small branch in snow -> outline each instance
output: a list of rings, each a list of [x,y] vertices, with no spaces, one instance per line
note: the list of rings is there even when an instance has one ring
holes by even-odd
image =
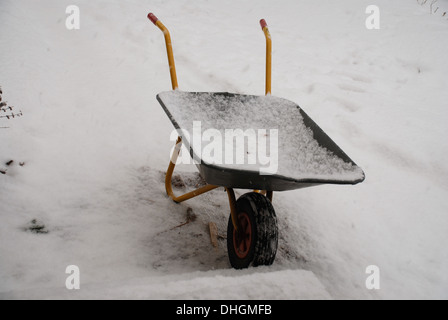
[[[186,222],[174,227],[170,229],[170,231],[188,224],[195,221],[197,217],[194,213],[192,209],[192,208],[189,207],[187,210],[187,218]]]
[[[6,118],[9,119],[7,120],[12,119],[16,117],[21,117],[23,115],[21,111],[18,113],[11,113],[7,115],[0,115],[0,118]],[[9,107],[6,109],[1,109],[1,111],[6,112],[7,112],[7,109],[11,110],[11,112],[13,107]]]
[[[192,208],[188,207],[187,209],[186,222],[183,223],[179,225],[173,227],[167,230],[159,232],[157,235],[163,234],[164,233],[168,231],[171,231],[184,226],[190,223],[195,221],[197,217],[194,213]]]
[[[23,115],[22,112],[23,111],[15,112],[14,110],[14,106],[9,106],[7,102],[5,101],[1,101],[3,100],[2,95],[3,93],[1,87],[0,88],[0,118],[5,118],[9,120],[17,117],[21,117]],[[7,127],[0,127],[0,128],[5,129],[9,127]]]

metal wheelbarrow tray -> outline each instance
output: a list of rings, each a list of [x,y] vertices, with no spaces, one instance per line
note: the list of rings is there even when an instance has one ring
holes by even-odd
[[[297,104],[284,99],[271,96],[256,96],[227,93],[191,92],[182,92],[178,90],[158,94],[157,98],[189,150],[192,157],[197,163],[199,171],[207,183],[215,185],[234,188],[279,191],[292,190],[322,184],[355,184],[364,180],[363,172]],[[208,142],[191,143],[194,122],[200,123],[202,132],[210,129],[219,131],[219,136],[224,139],[226,130],[241,131],[234,136],[247,139],[248,134],[242,136],[241,133],[258,133],[262,130],[269,134],[270,130],[278,130],[278,151],[276,155],[278,166],[276,173],[263,172],[264,166],[258,163],[249,164],[247,160],[240,164],[225,164],[224,157],[215,157],[204,158],[201,152]],[[243,150],[245,154],[249,153],[250,147],[246,141]],[[216,164],[212,161],[217,159],[220,163]],[[259,153],[256,147],[253,152]],[[223,145],[222,150],[223,155],[225,150]]]
[[[147,16],[164,34],[173,91],[159,93],[156,97],[177,130],[178,138],[165,177],[165,186],[168,196],[174,201],[179,203],[220,187],[224,187],[228,195],[230,210],[227,232],[227,249],[231,266],[238,269],[262,265],[270,265],[274,262],[278,245],[278,221],[272,204],[274,191],[282,191],[303,188],[323,184],[357,184],[365,179],[364,173],[296,103],[280,98],[271,96],[271,57],[272,47],[271,38],[266,22],[262,19],[260,23],[266,39],[266,69],[265,96],[260,96],[221,92],[185,92],[179,91],[170,34],[168,30],[156,16],[151,13]],[[207,184],[195,190],[179,196],[174,195],[172,184],[172,176],[183,144],[185,146]],[[253,190],[236,199],[234,188]]]

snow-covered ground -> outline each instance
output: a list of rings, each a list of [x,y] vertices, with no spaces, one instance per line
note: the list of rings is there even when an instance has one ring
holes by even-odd
[[[329,1],[201,1],[78,0],[82,28],[70,31],[65,27],[66,8],[72,2],[52,0],[2,0],[0,4],[0,83],[5,101],[24,113],[22,118],[0,120],[0,140],[0,168],[8,172],[0,175],[0,298],[259,298],[304,298],[371,299],[448,298],[448,165],[445,160],[448,153],[448,58],[448,17],[442,15],[448,1],[438,0],[439,11],[431,15],[428,3],[422,6],[413,0],[375,1],[381,12],[381,30],[366,30],[366,7],[374,3],[362,0]],[[210,244],[207,223],[216,222],[220,234],[225,235],[229,211],[226,194],[220,189],[178,205],[165,196],[163,181],[172,143],[169,139],[173,127],[154,96],[171,88],[162,33],[145,18],[152,10],[171,31],[180,89],[187,91],[223,91],[263,95],[265,39],[257,21],[266,18],[273,38],[273,95],[297,102],[366,173],[366,181],[356,186],[324,186],[274,194],[274,204],[279,221],[279,249],[274,266],[237,271],[230,268],[224,238],[215,249]],[[81,273],[81,289],[75,292],[65,289],[66,266],[78,265]],[[377,265],[381,272],[381,290],[368,290],[365,286],[368,265]],[[193,187],[197,178],[193,166],[180,166],[188,186]],[[43,233],[30,232],[31,227],[44,226]]]

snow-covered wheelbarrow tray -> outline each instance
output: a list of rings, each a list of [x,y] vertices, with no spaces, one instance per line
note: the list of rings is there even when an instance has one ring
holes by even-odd
[[[179,90],[170,35],[168,29],[151,12],[147,17],[164,32],[173,91],[158,93],[157,99],[178,132],[178,139],[166,175],[165,184],[167,193],[172,200],[179,203],[220,187],[224,187],[228,195],[230,207],[230,215],[227,233],[227,244],[230,263],[235,268],[272,264],[275,258],[278,242],[278,230],[276,214],[272,205],[273,191],[291,190],[324,184],[356,184],[362,182],[365,177],[364,173],[298,105],[293,102],[271,95],[271,38],[266,22],[262,19],[260,23],[266,39],[266,79],[265,96],[247,95],[223,92],[184,92]],[[175,196],[172,187],[172,176],[182,144],[187,148],[203,179],[207,182],[205,186],[180,196]],[[254,190],[236,200],[234,188]]]

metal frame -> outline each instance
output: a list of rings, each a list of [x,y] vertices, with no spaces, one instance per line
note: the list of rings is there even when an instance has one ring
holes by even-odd
[[[182,146],[182,138],[178,137],[168,169],[166,174],[165,181],[165,185],[166,191],[168,195],[171,199],[177,203],[179,203],[187,200],[207,192],[217,188],[220,186],[211,185],[207,184],[206,186],[199,188],[193,191],[180,196],[175,196],[172,187],[172,176],[177,160],[179,154]]]
[[[178,89],[177,75],[176,72],[174,59],[171,39],[170,34],[168,30],[163,24],[153,13],[149,13],[148,18],[163,32],[165,39],[166,46],[169,66],[172,85],[172,89],[174,90]]]
[[[271,92],[271,78],[272,72],[271,74],[272,64],[272,41],[266,21],[263,19],[261,19],[260,22],[261,27],[265,35],[266,41],[266,75],[265,94],[270,96]]]
[[[208,184],[205,186],[180,196],[175,196],[172,187],[172,177],[174,170],[182,145],[182,141],[181,137],[178,137],[165,178],[165,187],[167,194],[174,202],[179,203],[190,199],[215,189],[219,187],[219,186]],[[177,77],[173,52],[171,39],[169,31],[157,17],[152,13],[148,13],[148,19],[150,20],[162,31],[164,35],[167,52],[172,88],[174,90],[178,89]],[[261,18],[260,24],[265,35],[266,41],[266,72],[265,95],[271,95],[271,71],[272,43],[271,38],[267,24],[265,20]],[[236,231],[238,231],[238,222],[236,208],[236,197],[233,188],[224,187],[228,195],[228,196],[232,222]],[[273,191],[267,191],[253,190],[263,194],[272,202],[273,195]]]

